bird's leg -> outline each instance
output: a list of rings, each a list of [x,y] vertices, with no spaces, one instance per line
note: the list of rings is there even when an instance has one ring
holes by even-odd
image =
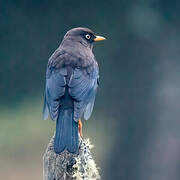
[[[81,119],[79,119],[78,123],[79,127],[78,125],[79,129],[79,133],[81,137],[83,137],[82,130],[82,124]]]

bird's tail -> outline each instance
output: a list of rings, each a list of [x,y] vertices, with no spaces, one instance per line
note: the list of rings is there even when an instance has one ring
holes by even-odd
[[[70,152],[73,153],[77,152],[78,148],[78,122],[75,122],[73,118],[73,109],[66,109],[60,108],[59,116],[56,123],[56,131],[54,143],[54,150],[56,153],[60,153],[64,150],[66,149]]]

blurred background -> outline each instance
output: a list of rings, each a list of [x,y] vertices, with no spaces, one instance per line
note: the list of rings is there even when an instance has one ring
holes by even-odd
[[[0,179],[13,180],[23,180],[42,179],[42,157],[48,143],[54,132],[55,123],[49,120],[42,121],[42,107],[46,65],[49,57],[59,45],[66,31],[74,27],[83,26],[91,28],[98,34],[106,37],[107,41],[95,44],[94,51],[100,67],[100,85],[93,114],[89,121],[84,122],[84,136],[89,138],[95,146],[92,151],[97,164],[100,168],[100,173],[103,180],[180,180],[180,174],[180,75],[180,10],[180,1],[156,0],[123,0],[107,1],[101,0],[97,1],[53,0],[55,1],[39,0],[26,1],[18,0],[0,0],[0,7]]]

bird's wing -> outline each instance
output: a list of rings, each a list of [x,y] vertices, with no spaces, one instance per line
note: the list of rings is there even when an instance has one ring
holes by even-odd
[[[95,65],[94,66],[90,72],[86,73],[81,69],[80,68],[76,68],[74,69],[69,82],[68,84],[69,88],[69,92],[72,97],[74,100],[74,120],[77,121],[84,115],[84,118],[87,120],[90,116],[92,112],[95,98],[98,84],[98,78],[99,76],[98,67],[99,66]]]
[[[53,120],[57,120],[58,114],[59,113],[60,99],[64,94],[65,92],[65,88],[66,82],[65,77],[67,73],[66,69],[63,68],[59,70],[60,69],[47,68],[46,79],[46,83],[44,100],[43,117],[45,120],[46,118],[47,120],[49,113],[52,119]]]

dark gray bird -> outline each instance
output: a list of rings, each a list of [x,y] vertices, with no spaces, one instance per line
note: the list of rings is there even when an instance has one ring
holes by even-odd
[[[60,153],[66,149],[70,152],[74,153],[78,152],[78,129],[81,136],[82,136],[82,126],[81,119],[83,115],[86,120],[90,117],[92,112],[95,99],[98,82],[99,74],[98,65],[93,54],[92,50],[94,42],[98,41],[105,40],[105,38],[101,36],[96,36],[93,31],[87,28],[82,28],[80,27],[72,29],[66,33],[62,42],[56,51],[52,55],[49,59],[47,67],[45,92],[43,114],[44,119],[47,119],[49,113],[52,120],[56,120],[56,131],[54,143],[54,149],[56,153]]]

